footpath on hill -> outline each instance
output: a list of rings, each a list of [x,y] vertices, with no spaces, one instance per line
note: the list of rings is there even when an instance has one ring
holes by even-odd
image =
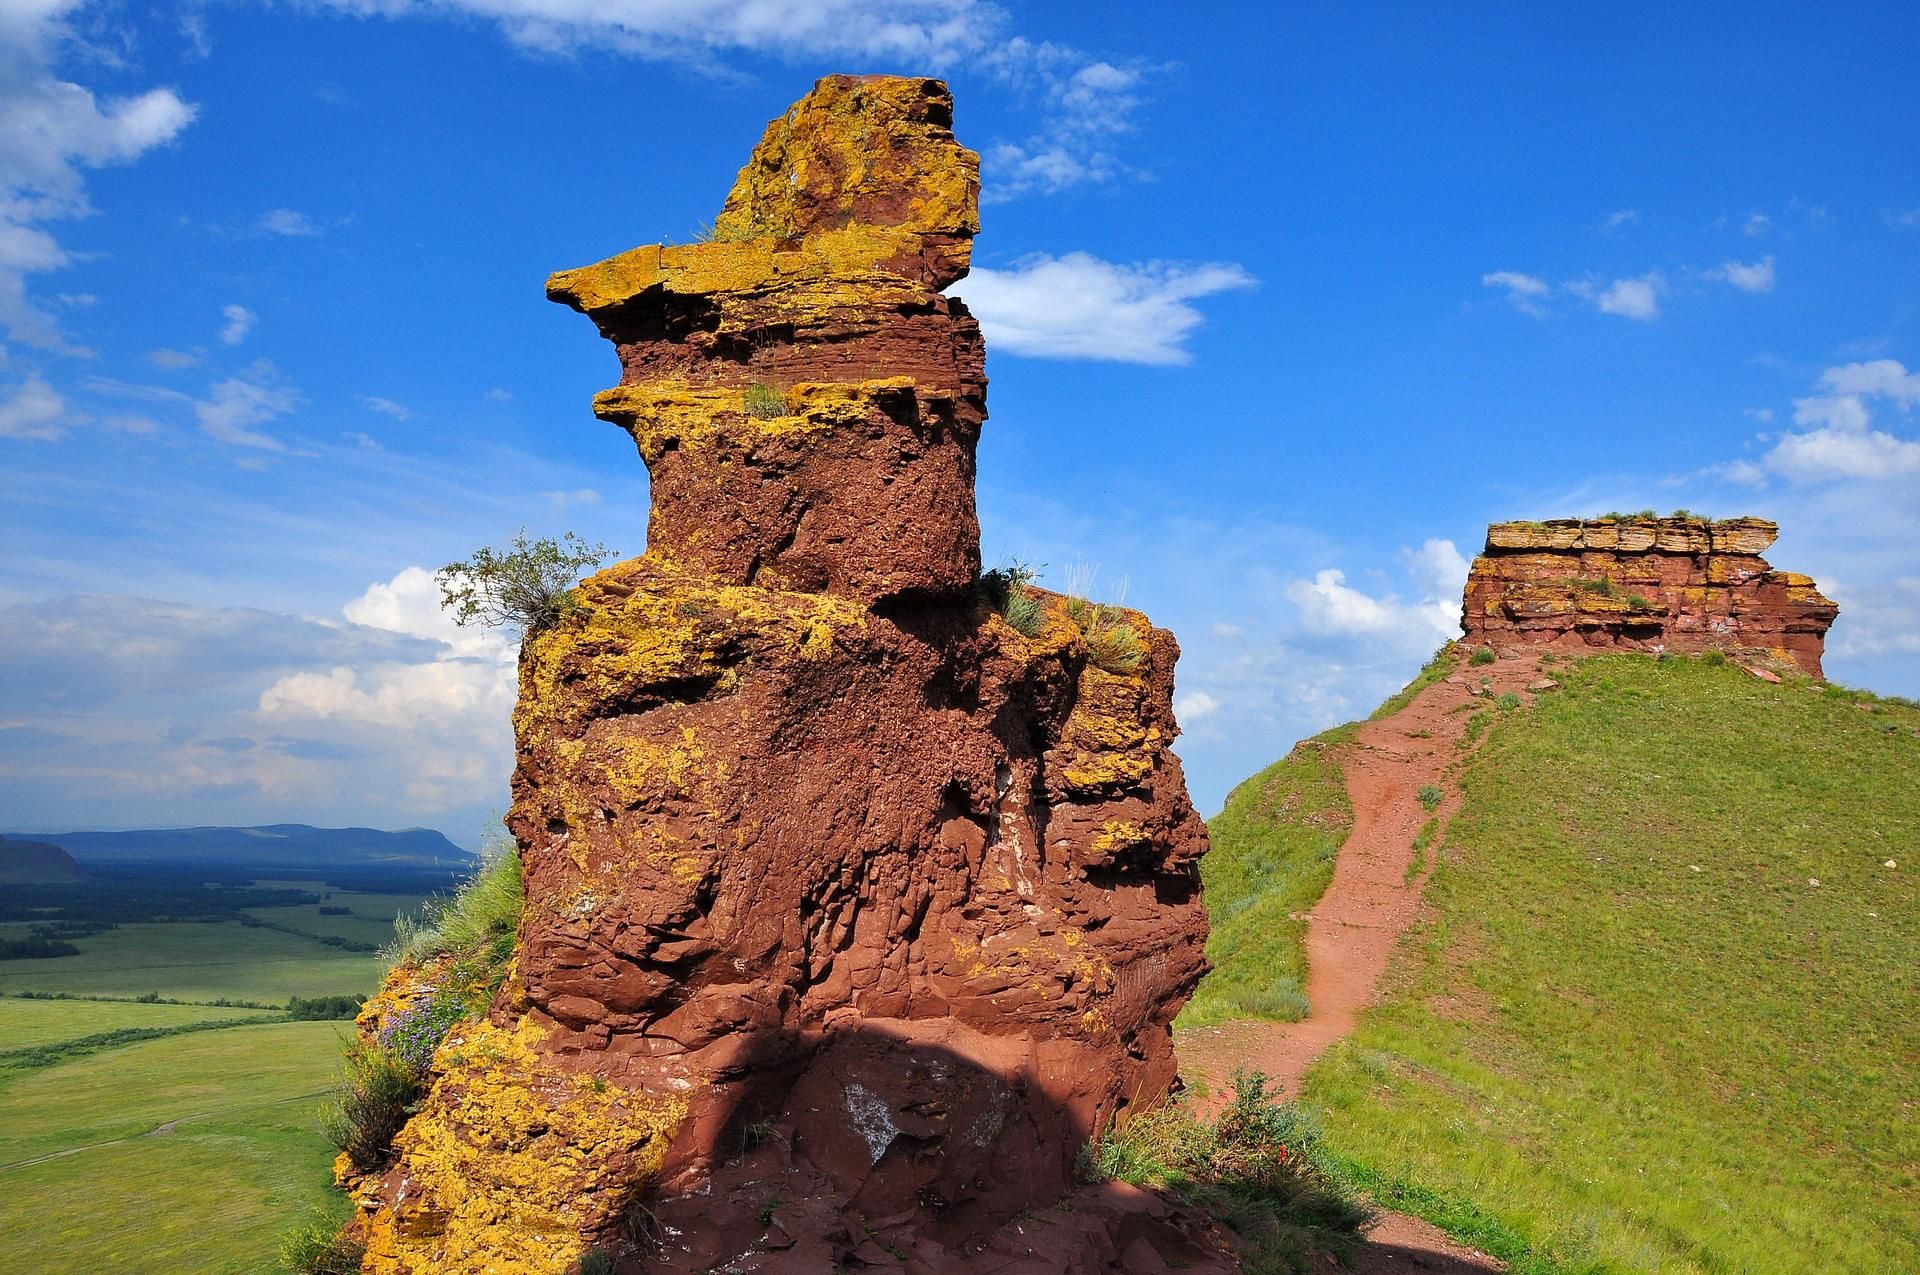
[[[1295,1023],[1243,1020],[1181,1032],[1177,1044],[1182,1074],[1216,1094],[1230,1092],[1229,1078],[1236,1069],[1261,1070],[1288,1094],[1299,1094],[1305,1074],[1328,1048],[1352,1031],[1361,1012],[1373,1002],[1394,948],[1421,908],[1421,899],[1461,796],[1448,774],[1467,753],[1463,746],[1473,713],[1511,692],[1527,702],[1544,678],[1535,651],[1474,666],[1463,660],[1458,671],[1425,687],[1397,714],[1361,724],[1337,752],[1353,813],[1352,827],[1338,854],[1331,882],[1306,919],[1308,1017]],[[1460,1244],[1435,1226],[1405,1215],[1385,1211],[1351,1268],[1363,1275],[1399,1275],[1403,1272],[1486,1272],[1506,1269],[1498,1260]],[[1429,818],[1438,826],[1417,869],[1414,840]],[[1421,804],[1420,791],[1431,785],[1445,794],[1432,813]]]

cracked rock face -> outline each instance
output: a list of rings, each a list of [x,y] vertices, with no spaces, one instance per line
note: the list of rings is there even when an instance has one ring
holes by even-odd
[[[1714,522],[1682,517],[1611,518],[1502,523],[1490,525],[1485,551],[1472,565],[1466,589],[1462,623],[1466,642],[1505,650],[1520,646],[1695,651],[1714,649],[1789,665],[1820,678],[1825,635],[1839,612],[1808,576],[1773,570],[1761,555],[1778,537],[1778,524],[1753,517]]]
[[[653,483],[648,552],[583,582],[579,610],[523,646],[511,827],[528,870],[516,968],[484,1023],[448,1037],[426,1105],[400,1136],[391,1168],[357,1182],[370,1271],[566,1271],[589,1243],[619,1255],[622,1270],[1104,1271],[1152,1261],[1231,1271],[1205,1227],[1139,1191],[1075,1187],[1071,1170],[1083,1142],[1126,1109],[1160,1099],[1175,1078],[1170,1023],[1206,967],[1197,863],[1207,844],[1171,746],[1175,640],[1136,612],[1107,608],[1103,622],[1132,634],[1119,655],[1090,656],[1084,607],[1034,589],[1040,619],[1018,632],[980,594],[974,451],[985,413],[984,348],[962,301],[939,291],[964,275],[976,223],[977,157],[954,141],[948,90],[933,79],[831,77],[767,128],[705,243],[640,249],[552,278],[548,294],[588,315],[619,352],[621,384],[596,396],[596,414],[631,432]]]

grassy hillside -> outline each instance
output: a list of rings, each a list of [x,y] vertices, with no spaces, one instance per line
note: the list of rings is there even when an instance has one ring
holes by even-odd
[[[1326,1106],[1329,1150],[1388,1204],[1430,1216],[1537,1271],[1884,1271],[1920,1269],[1920,843],[1920,711],[1832,689],[1760,683],[1727,664],[1613,655],[1553,670],[1564,686],[1527,711],[1504,716],[1459,776],[1466,802],[1449,829],[1427,897],[1432,914],[1403,944],[1382,1005],[1308,1077],[1307,1100]]]
[[[1208,827],[1212,850],[1200,863],[1211,925],[1206,952],[1215,969],[1202,983],[1178,1020],[1183,1029],[1243,1018],[1296,1021],[1307,1016],[1304,915],[1330,883],[1337,851],[1353,822],[1342,771],[1326,750],[1341,740],[1345,727],[1299,743],[1287,757],[1236,787]]]

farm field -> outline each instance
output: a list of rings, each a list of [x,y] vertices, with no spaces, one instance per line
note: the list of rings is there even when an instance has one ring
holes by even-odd
[[[133,996],[155,993],[164,998],[195,1001],[225,999],[282,1005],[293,995],[369,994],[382,972],[377,956],[326,947],[309,938],[262,927],[246,927],[234,922],[132,923],[71,941],[82,950],[78,956],[0,962],[0,995],[21,991],[40,991],[92,996]]]
[[[258,1017],[260,1010],[196,1005],[149,1004],[74,1000],[46,1000],[0,997],[0,1052],[57,1044],[115,1030],[169,1028],[210,1021]]]
[[[257,1275],[272,1268],[278,1238],[314,1208],[329,1204],[329,1168],[334,1152],[315,1126],[315,1110],[332,1081],[342,1023],[258,1024],[146,1041],[16,1076],[0,1085],[0,1235],[0,1271],[13,1275],[82,1275],[124,1269]]]
[[[0,962],[0,1235],[0,1275],[73,1275],[128,1268],[127,1236],[138,1236],[140,1270],[253,1273],[275,1269],[279,1239],[316,1208],[339,1207],[329,1184],[334,1148],[320,1135],[316,1113],[336,1074],[345,1022],[243,1022],[273,1014],[293,997],[363,996],[375,988],[383,968],[380,957],[319,942],[330,934],[364,946],[391,940],[395,912],[419,908],[419,893],[352,893],[325,882],[257,882],[266,889],[303,889],[323,898],[296,906],[247,908],[238,915],[262,922],[118,920],[114,928],[68,937],[80,955]],[[110,892],[74,895],[75,908],[146,907],[138,893],[114,895]],[[136,1002],[147,995],[184,1002],[235,1001],[272,1008]],[[128,1031],[177,1033],[149,1039],[96,1038]],[[148,892],[155,900],[177,898],[165,881]],[[32,923],[14,920],[0,929],[23,936]],[[318,907],[349,907],[348,915],[321,915]],[[28,991],[73,999],[25,998]]]

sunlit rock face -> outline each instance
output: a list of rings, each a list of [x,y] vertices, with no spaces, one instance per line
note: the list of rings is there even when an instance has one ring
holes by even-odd
[[[1197,863],[1207,844],[1171,747],[1175,639],[1134,611],[1105,612],[1129,637],[1095,663],[1081,605],[1032,589],[1040,615],[1018,631],[982,596],[974,490],[975,447],[985,415],[984,346],[963,302],[940,292],[964,275],[977,222],[977,157],[953,139],[951,95],[938,80],[832,76],[768,127],[704,243],[640,248],[549,280],[549,295],[588,315],[619,352],[621,384],[596,396],[595,412],[632,434],[652,481],[649,551],[585,581],[576,611],[523,646],[511,827],[528,869],[516,969],[481,1026],[456,1030],[436,1056],[434,1086],[385,1173],[356,1180],[370,1271],[563,1273],[591,1245],[633,1270],[1107,1271],[1152,1259],[1203,1272],[1235,1269],[1207,1227],[1145,1193],[1074,1186],[1074,1159],[1090,1135],[1175,1082],[1170,1023],[1206,967]]]
[[[1489,527],[1485,552],[1473,562],[1467,585],[1462,623],[1467,642],[1503,650],[1519,646],[1695,651],[1713,649],[1771,659],[1820,678],[1825,635],[1839,612],[1807,576],[1772,569],[1761,555],[1778,537],[1778,524],[1753,517],[1714,522],[1685,517],[1611,517],[1599,519],[1496,523]]]

